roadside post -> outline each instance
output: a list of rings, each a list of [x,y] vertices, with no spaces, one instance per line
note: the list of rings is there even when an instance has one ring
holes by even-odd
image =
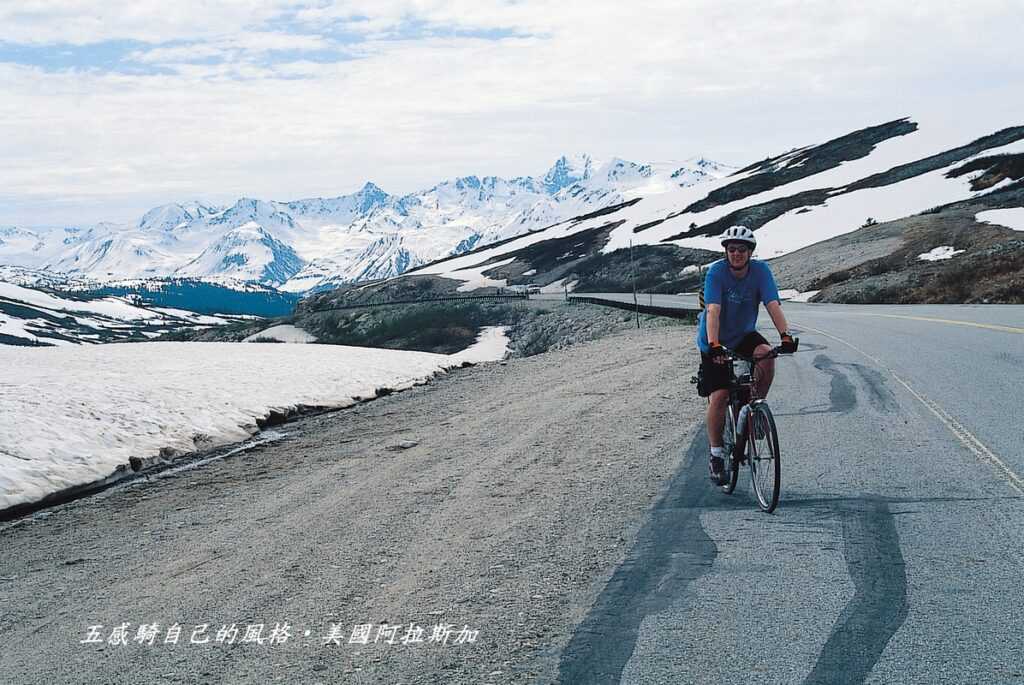
[[[633,244],[631,239],[629,245],[629,249],[631,270],[633,294],[636,321],[636,325],[639,330],[640,324],[636,285],[636,274],[633,256]]]

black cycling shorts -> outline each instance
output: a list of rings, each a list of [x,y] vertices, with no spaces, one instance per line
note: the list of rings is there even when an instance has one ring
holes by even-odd
[[[701,367],[700,371],[702,396],[706,396],[717,390],[729,387],[731,379],[730,364],[715,364],[709,355],[702,353]],[[729,350],[748,357],[753,355],[756,347],[762,344],[769,345],[768,341],[759,333],[755,331],[746,335],[737,346]]]

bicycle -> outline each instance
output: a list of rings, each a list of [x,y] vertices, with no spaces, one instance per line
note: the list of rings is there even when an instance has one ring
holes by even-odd
[[[740,468],[744,462],[749,465],[753,488],[760,508],[767,513],[773,512],[778,505],[781,483],[781,467],[777,428],[770,408],[765,399],[753,398],[751,390],[755,382],[755,371],[757,362],[784,354],[780,345],[772,349],[768,354],[757,357],[746,357],[731,351],[727,359],[730,371],[729,400],[723,431],[723,445],[728,456],[726,481],[720,486],[725,494],[731,494],[737,485]],[[737,359],[747,364],[747,371],[737,376],[733,364]],[[796,338],[793,352],[800,342]]]

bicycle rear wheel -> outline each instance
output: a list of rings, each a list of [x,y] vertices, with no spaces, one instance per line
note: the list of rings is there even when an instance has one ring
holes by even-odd
[[[738,479],[739,465],[733,455],[736,441],[736,429],[732,406],[727,406],[724,426],[723,431],[723,446],[726,452],[725,463],[727,481],[721,485],[722,490],[727,494],[731,494],[734,490],[737,484]]]
[[[768,405],[761,400],[752,405],[747,431],[747,455],[750,466],[752,483],[760,508],[767,513],[773,512],[778,503],[781,483],[780,455],[776,425]]]

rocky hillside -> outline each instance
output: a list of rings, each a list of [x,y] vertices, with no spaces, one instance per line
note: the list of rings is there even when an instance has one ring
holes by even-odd
[[[805,291],[821,291],[811,300],[844,303],[1024,303],[1024,232],[981,220],[977,216],[991,210],[1019,208],[1024,205],[1024,182],[1018,181],[989,194],[935,208],[923,213],[889,222],[874,224],[771,261],[781,287]],[[984,171],[1003,165],[1006,160],[999,160]]]
[[[354,196],[279,203],[245,200],[220,210],[194,205],[151,212],[133,229],[106,244],[95,230],[59,233],[80,263],[93,264],[86,243],[119,264],[135,255],[156,259],[176,245],[195,250],[192,264],[198,272],[228,269],[281,283],[296,290],[335,288],[306,298],[299,313],[363,302],[422,299],[448,294],[492,293],[516,285],[536,284],[552,291],[623,291],[676,292],[698,288],[700,266],[719,258],[718,236],[728,225],[744,224],[757,233],[759,259],[774,259],[782,287],[820,291],[818,298],[847,302],[1019,302],[1020,242],[1024,220],[1010,218],[1024,211],[1024,126],[1012,125],[993,131],[968,120],[954,133],[903,117],[773,156],[730,173],[706,161],[674,170],[613,160],[601,165],[585,156],[561,158],[543,177],[510,179],[462,177],[412,196],[394,197],[370,184]],[[47,245],[21,230],[5,230],[0,250],[45,254]],[[311,246],[328,244],[333,252],[307,261]],[[220,240],[200,250],[209,228]],[[141,246],[139,231],[156,240]]]
[[[718,259],[721,249],[717,237],[729,225],[744,224],[756,232],[759,258],[777,261],[781,285],[803,291],[821,289],[820,297],[844,301],[1016,301],[1017,242],[1022,234],[982,213],[997,211],[1024,211],[1021,183],[1024,172],[1024,126],[1014,126],[972,137],[966,124],[960,142],[902,118],[764,160],[714,182],[640,197],[522,236],[418,268],[411,274],[437,276],[460,281],[459,291],[527,282],[579,291],[630,290],[634,272],[639,289],[658,293],[695,289],[697,280],[686,269]],[[987,286],[969,285],[966,275],[986,265],[995,270]]]
[[[318,343],[366,346],[450,354],[471,346],[484,326],[506,326],[511,355],[525,357],[599,338],[610,333],[636,327],[633,313],[611,308],[572,304],[562,301],[538,301],[520,300],[512,302],[481,301],[458,303],[439,303],[362,308],[343,310],[300,310],[293,316],[282,319],[243,322],[204,330],[180,330],[164,336],[162,340],[183,340],[213,342],[239,342],[264,330],[285,323],[297,326],[316,337]],[[682,326],[679,320],[640,316],[643,327]]]

